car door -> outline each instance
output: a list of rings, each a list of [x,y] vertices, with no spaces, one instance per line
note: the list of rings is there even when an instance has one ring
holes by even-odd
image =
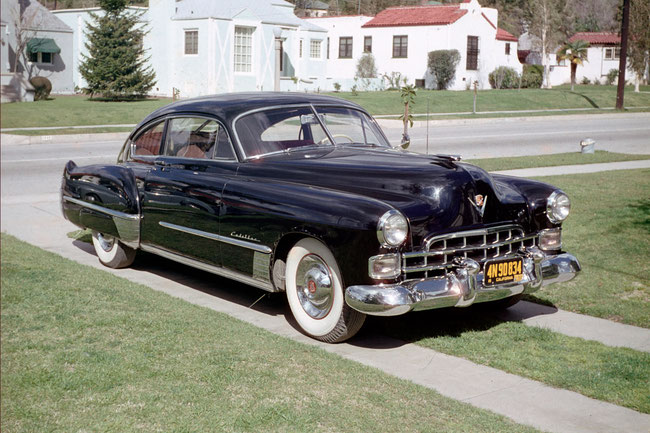
[[[162,250],[183,256],[187,258],[221,266],[221,243],[219,233],[219,220],[223,208],[222,195],[225,184],[236,175],[237,163],[228,134],[221,123],[216,119],[198,116],[178,116],[168,118],[164,143],[160,156],[155,159],[154,167],[146,176],[144,190],[142,232],[142,242],[145,248]]]

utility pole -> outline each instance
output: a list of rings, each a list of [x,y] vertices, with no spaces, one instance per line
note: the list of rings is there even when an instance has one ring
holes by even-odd
[[[616,108],[618,110],[624,110],[624,96],[625,76],[627,60],[628,31],[629,29],[629,18],[630,0],[624,0],[623,9],[623,15],[621,29],[621,50],[619,66],[619,71],[617,91]]]
[[[358,3],[358,15],[361,15],[361,0],[359,0]]]

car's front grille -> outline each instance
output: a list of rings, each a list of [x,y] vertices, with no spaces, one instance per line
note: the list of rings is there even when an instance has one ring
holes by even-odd
[[[441,277],[445,275],[447,269],[454,266],[453,262],[454,258],[469,258],[481,263],[491,259],[512,256],[522,247],[531,247],[537,245],[537,234],[526,235],[521,227],[516,225],[509,225],[431,236],[425,239],[423,249],[419,251],[408,252],[402,254],[402,271],[407,279]]]

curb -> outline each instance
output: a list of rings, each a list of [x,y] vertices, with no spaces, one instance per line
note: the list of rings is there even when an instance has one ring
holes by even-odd
[[[601,119],[615,118],[621,116],[625,116],[625,118],[650,118],[650,112],[627,112],[623,113],[611,112],[605,113],[582,113],[559,115],[529,116],[513,117],[490,117],[470,118],[448,119],[437,119],[432,116],[428,119],[429,126],[435,126],[475,124],[486,124],[498,122],[508,123],[513,122],[528,122],[542,120],[553,120],[582,119],[593,118],[596,116]],[[403,128],[403,121],[395,118],[388,118],[373,116],[379,125],[383,128]],[[413,127],[408,129],[427,127],[427,120],[414,120]],[[427,115],[418,115],[419,118]]]
[[[3,146],[22,145],[70,143],[76,143],[92,141],[92,142],[105,141],[124,141],[129,136],[130,132],[112,132],[114,133],[78,134],[54,135],[32,136],[28,136],[8,134],[4,133],[0,134],[0,141]]]

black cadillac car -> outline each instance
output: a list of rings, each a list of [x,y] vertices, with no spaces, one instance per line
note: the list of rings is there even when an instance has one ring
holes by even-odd
[[[374,119],[357,104],[317,94],[267,93],[230,94],[190,99],[170,104],[150,114],[131,133],[114,164],[78,166],[70,160],[64,169],[61,190],[63,216],[78,226],[92,230],[94,247],[101,263],[114,269],[131,265],[139,249],[274,292],[285,292],[293,315],[304,332],[325,342],[341,342],[358,332],[367,315],[391,316],[419,310],[486,303],[505,308],[544,285],[571,280],[580,270],[578,259],[562,250],[561,225],[569,213],[570,199],[558,188],[536,181],[490,174],[453,156],[416,154],[392,147]]]

